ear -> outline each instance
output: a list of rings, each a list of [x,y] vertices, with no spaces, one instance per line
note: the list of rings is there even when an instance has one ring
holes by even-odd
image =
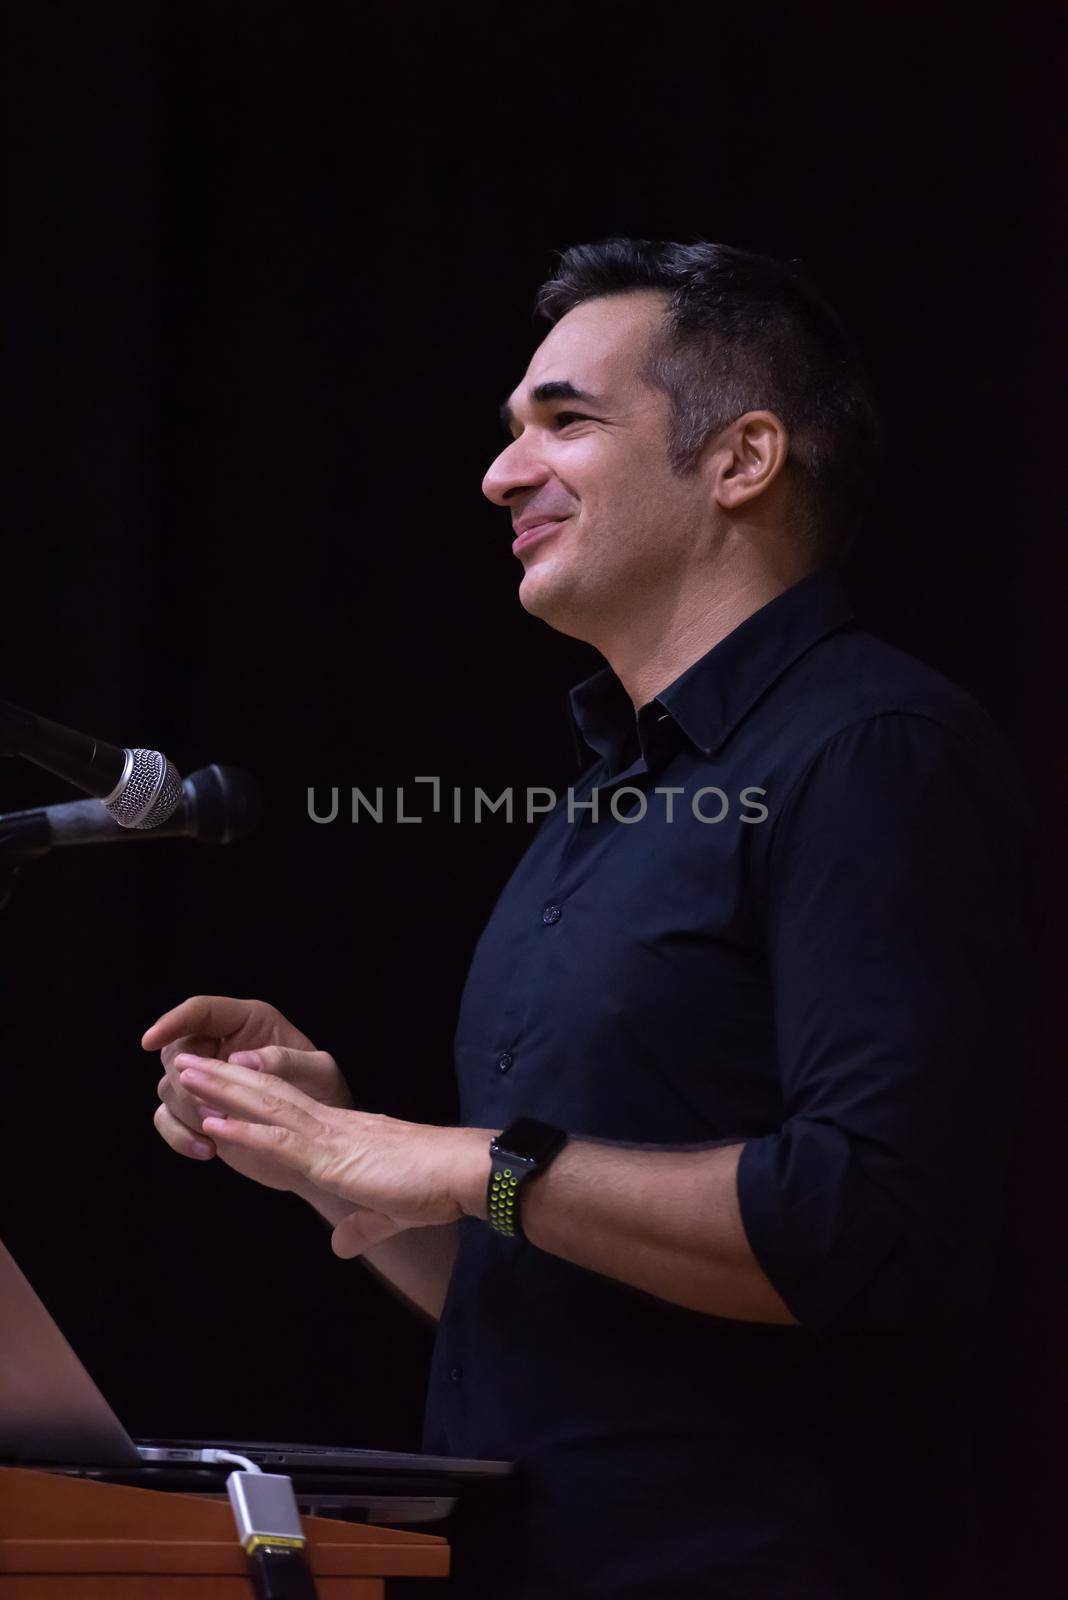
[[[717,438],[714,450],[714,491],[717,502],[724,510],[738,510],[767,489],[785,467],[789,442],[787,431],[778,416],[769,411],[753,411],[740,416]]]

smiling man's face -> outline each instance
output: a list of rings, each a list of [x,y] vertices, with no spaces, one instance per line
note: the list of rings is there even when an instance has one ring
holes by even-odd
[[[505,416],[513,438],[485,475],[483,491],[493,502],[511,511],[517,557],[525,569],[518,593],[523,607],[555,628],[603,648],[634,617],[651,606],[670,606],[692,563],[706,559],[711,497],[701,472],[681,477],[670,466],[666,441],[671,408],[667,395],[644,380],[641,372],[663,317],[664,297],[657,291],[644,290],[583,302],[561,319],[536,351],[524,377],[505,405]]]

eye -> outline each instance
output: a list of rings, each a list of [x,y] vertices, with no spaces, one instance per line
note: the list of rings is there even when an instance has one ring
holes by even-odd
[[[591,420],[586,415],[570,411],[562,411],[555,414],[554,420],[555,425],[559,428],[565,427],[573,422],[587,420]]]

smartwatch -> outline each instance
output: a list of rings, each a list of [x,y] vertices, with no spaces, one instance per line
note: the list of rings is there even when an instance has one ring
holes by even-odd
[[[487,1219],[494,1230],[507,1237],[524,1238],[519,1225],[520,1191],[524,1185],[546,1169],[568,1140],[566,1132],[554,1126],[530,1117],[521,1117],[512,1121],[490,1144],[491,1169],[487,1192]]]

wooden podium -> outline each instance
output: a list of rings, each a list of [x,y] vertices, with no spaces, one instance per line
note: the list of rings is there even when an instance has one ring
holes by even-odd
[[[30,1469],[0,1468],[0,1600],[249,1600],[251,1590],[229,1503],[201,1497],[104,1484]],[[439,1536],[304,1517],[307,1554],[320,1600],[384,1600],[384,1580],[391,1576],[445,1577],[449,1570],[449,1545]]]

